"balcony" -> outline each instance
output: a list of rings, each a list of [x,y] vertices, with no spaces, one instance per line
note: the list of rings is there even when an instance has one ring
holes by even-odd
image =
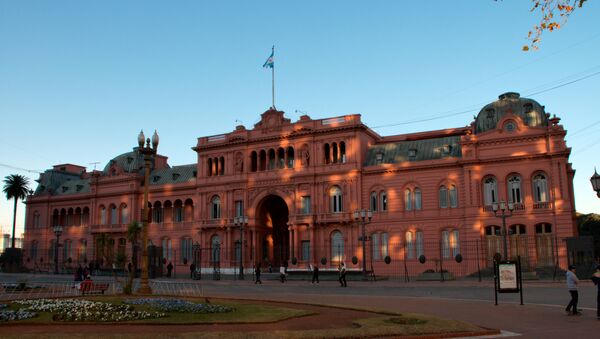
[[[336,213],[323,213],[317,214],[317,222],[330,223],[349,222],[353,222],[353,217],[352,213],[348,212],[338,212]]]
[[[111,233],[126,232],[127,230],[128,224],[113,224],[99,225],[95,224],[97,225],[91,225],[90,228],[91,233]]]
[[[533,207],[535,209],[551,209],[552,207],[551,202],[534,202]]]

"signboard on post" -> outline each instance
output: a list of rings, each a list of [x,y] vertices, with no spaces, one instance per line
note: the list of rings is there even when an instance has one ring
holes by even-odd
[[[519,275],[517,266],[517,262],[508,262],[506,261],[498,263],[498,293],[519,293]]]

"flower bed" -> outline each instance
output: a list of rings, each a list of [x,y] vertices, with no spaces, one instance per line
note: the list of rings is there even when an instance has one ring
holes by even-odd
[[[24,310],[29,311],[48,312],[53,314],[53,320],[60,321],[82,321],[105,322],[114,322],[138,320],[158,318],[166,316],[164,313],[143,311],[136,311],[132,305],[116,305],[109,303],[89,301],[90,300],[68,299],[38,299],[36,300],[25,300],[15,301],[15,303],[25,306]]]
[[[163,312],[192,313],[222,313],[231,312],[235,309],[231,307],[219,305],[194,303],[189,301],[179,299],[159,298],[139,298],[137,299],[130,299],[122,301],[126,304],[135,305],[146,305]]]
[[[37,313],[31,312],[25,309],[20,309],[16,311],[14,310],[7,310],[5,309],[9,306],[5,304],[0,304],[0,321],[9,321],[22,320],[32,318],[37,316]]]

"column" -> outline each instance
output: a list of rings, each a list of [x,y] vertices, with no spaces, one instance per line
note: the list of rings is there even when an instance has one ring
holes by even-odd
[[[300,241],[300,234],[299,230],[300,226],[296,226],[298,225],[294,226],[294,251],[296,258],[300,261],[302,255],[300,245],[299,247]]]
[[[291,259],[292,259],[294,255],[293,254],[294,249],[293,248],[293,243],[294,235],[293,228],[292,224],[288,224],[289,242],[289,248],[288,259],[288,264],[291,264]]]
[[[316,256],[317,255],[316,246],[316,237],[315,224],[312,224],[308,226],[308,227],[310,238],[310,258],[312,262],[318,264],[316,265],[320,265],[319,260]]]

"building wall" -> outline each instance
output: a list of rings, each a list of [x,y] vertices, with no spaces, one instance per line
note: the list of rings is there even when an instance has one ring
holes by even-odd
[[[502,236],[486,234],[490,226],[502,226],[502,222],[484,202],[484,180],[491,176],[497,178],[498,200],[508,201],[507,179],[513,175],[520,175],[523,204],[506,221],[507,229],[514,225],[526,234],[509,236],[511,255],[519,249],[530,265],[549,265],[540,261],[543,240],[562,267],[566,265],[563,238],[574,235],[573,171],[568,160],[570,150],[564,142],[565,131],[555,118],[545,126],[530,127],[517,115],[505,114],[494,129],[474,135],[475,123],[464,128],[382,137],[363,125],[358,114],[319,120],[304,116],[292,124],[280,111],[268,110],[250,131],[239,125],[232,133],[199,138],[195,150],[198,155],[195,177],[187,181],[150,185],[149,204],[155,209],[163,209],[163,222],[150,221],[148,238],[156,245],[162,245],[164,237],[171,239],[173,264],[183,272],[193,259],[189,258],[184,263],[181,245],[182,239],[189,238],[205,250],[203,264],[210,266],[212,237],[218,235],[221,245],[220,268],[225,270],[239,266],[235,252],[235,242],[240,239],[240,229],[234,222],[236,201],[242,201],[249,222],[244,231],[244,266],[248,269],[258,262],[269,266],[274,254],[263,253],[263,238],[273,233],[259,218],[265,199],[271,196],[282,197],[288,210],[286,241],[289,254],[284,258],[291,268],[304,268],[311,263],[333,268],[341,259],[352,269],[362,269],[362,223],[352,215],[355,210],[369,209],[371,192],[387,193],[387,210],[382,212],[381,205],[364,228],[369,237],[366,262],[379,274],[399,275],[456,266],[456,251],[485,267]],[[126,237],[127,223],[132,220],[140,220],[143,203],[143,172],[130,174],[117,167],[114,171],[81,174],[90,181],[90,192],[69,195],[37,194],[27,199],[26,246],[30,257],[34,255],[32,248],[37,246],[36,258],[30,258],[32,263],[49,262],[51,241],[55,238],[52,227],[57,223],[65,226],[60,241],[72,240],[72,263],[82,262],[83,255],[78,255],[84,241],[86,262],[95,259],[96,239],[105,233],[116,240]],[[367,160],[370,147],[411,140],[427,140],[448,135],[460,136],[461,156],[415,161],[373,164]],[[280,149],[294,148],[294,167],[252,171],[252,153]],[[547,203],[534,202],[532,177],[543,172],[547,179],[549,196]],[[109,209],[102,224],[100,208],[113,206],[128,206],[128,222],[111,224]],[[457,207],[440,208],[439,191],[441,186],[454,186],[457,191]],[[406,210],[405,189],[421,189],[422,209]],[[345,159],[327,163],[325,145],[345,145]],[[422,247],[418,251],[425,255],[425,264],[419,262],[414,243],[407,245],[407,232],[422,232]],[[330,192],[335,185],[342,190],[342,211],[333,213]],[[457,247],[444,252],[444,231],[458,231]],[[334,252],[332,235],[338,231],[342,233],[344,244],[340,259]],[[174,222],[174,205],[179,201],[186,206],[183,221]],[[220,218],[212,218],[211,198],[220,197]],[[311,196],[311,211],[307,215],[301,211],[301,196]],[[303,260],[302,241],[310,241],[310,260]],[[89,220],[67,214],[89,208]],[[153,171],[168,170],[166,158],[162,156]],[[454,272],[460,275],[472,274],[473,265]],[[385,254],[389,255],[394,264],[385,264]],[[545,234],[546,227],[539,224],[550,224],[550,234]],[[517,124],[509,130],[504,127],[508,122]],[[125,250],[130,257],[132,246],[128,243]],[[527,241],[527,246],[518,245],[520,240]],[[330,147],[329,159],[334,158]],[[382,245],[385,236],[388,246]],[[320,258],[328,259],[323,265]]]

